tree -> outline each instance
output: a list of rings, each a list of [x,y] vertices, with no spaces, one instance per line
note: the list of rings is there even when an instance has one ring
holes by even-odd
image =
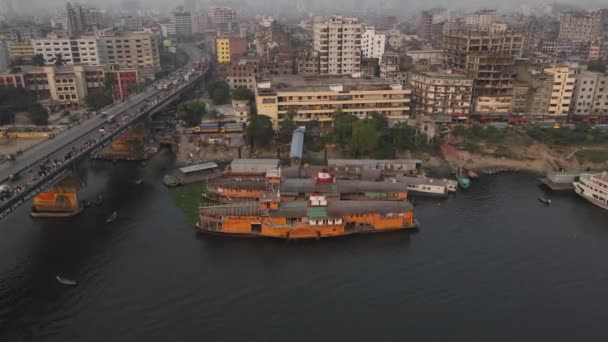
[[[17,57],[15,58],[10,62],[15,66],[20,66],[24,64],[24,59],[21,57]]]
[[[57,53],[56,55],[55,53],[54,62],[55,66],[61,66],[65,65],[65,61],[61,53]]]
[[[27,112],[28,117],[35,125],[44,125],[48,123],[48,111],[37,102],[36,96],[32,93],[22,88],[9,87],[0,88],[0,123],[7,124],[14,122],[15,113],[20,112]]]
[[[224,81],[217,81],[212,84],[210,89],[214,105],[218,105],[227,104],[230,99],[230,92],[228,83]]]
[[[245,87],[237,87],[232,93],[232,98],[233,100],[242,101],[249,101],[253,98],[253,94],[251,90]]]
[[[352,126],[352,140],[351,144],[354,157],[359,157],[368,153],[372,151],[376,148],[381,132],[377,131],[376,128],[371,120],[357,120]]]
[[[191,126],[195,126],[200,124],[202,119],[204,115],[207,111],[205,103],[200,101],[193,100],[180,104],[178,108],[178,115],[179,119],[185,121],[187,125]]]
[[[298,127],[297,126],[293,119],[297,113],[293,108],[290,108],[287,113],[286,117],[279,123],[278,138],[281,143],[289,143],[294,130]]]
[[[28,108],[28,113],[27,115],[30,121],[35,125],[40,125],[40,126],[48,124],[49,114],[47,110],[41,105],[38,103],[32,103]]]
[[[427,140],[425,134],[418,134],[415,128],[408,125],[404,122],[402,122],[397,124],[390,129],[390,134],[395,148],[402,150],[413,150],[418,148],[425,144]]]
[[[97,89],[91,90],[85,98],[85,102],[89,108],[94,110],[98,110],[113,103],[113,98],[110,92],[103,88],[99,88]]]
[[[256,115],[252,116],[249,124],[247,128],[247,136],[251,145],[258,147],[262,147],[269,146],[273,140],[274,136],[274,132],[272,124],[270,117],[263,115]]]
[[[334,113],[334,130],[336,137],[336,141],[340,147],[344,148],[343,147],[350,144],[352,136],[352,129],[353,125],[358,119],[355,115],[343,113],[341,110],[336,110]]]
[[[45,60],[43,55],[41,54],[35,54],[32,58],[32,63],[34,66],[41,67],[45,65]]]

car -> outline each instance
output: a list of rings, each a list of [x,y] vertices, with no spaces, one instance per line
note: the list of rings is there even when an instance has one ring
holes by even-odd
[[[101,113],[101,117],[106,117],[108,113],[107,111],[102,111]]]

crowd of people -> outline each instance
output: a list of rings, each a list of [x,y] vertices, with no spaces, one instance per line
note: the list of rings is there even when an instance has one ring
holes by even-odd
[[[96,146],[106,135],[114,132],[134,120],[147,111],[150,107],[155,105],[164,98],[178,91],[187,84],[183,84],[178,87],[170,91],[161,91],[153,99],[147,98],[137,110],[129,112],[109,121],[99,129],[99,137],[93,139],[89,139],[78,145],[71,148],[64,156],[63,160],[56,158],[51,160],[49,156],[41,161],[38,165],[30,167],[24,174],[14,174],[8,177],[8,181],[0,186],[0,204],[3,204],[26,189],[36,186],[39,182],[65,164],[80,155],[88,152]],[[34,169],[38,171],[34,175]]]

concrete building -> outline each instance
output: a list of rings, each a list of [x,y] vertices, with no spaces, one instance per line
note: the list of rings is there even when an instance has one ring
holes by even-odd
[[[144,32],[125,32],[106,30],[97,32],[97,37],[100,57],[104,64],[117,64],[124,68],[138,68],[141,77],[153,78],[155,73],[160,70],[160,44],[159,37],[155,34]]]
[[[497,11],[493,9],[482,9],[475,12],[464,17],[464,24],[469,27],[475,29],[485,31],[489,30],[496,21],[497,17]]]
[[[175,26],[173,23],[161,23],[163,24],[159,24],[161,31],[161,35],[164,37],[169,37],[174,36],[176,35],[176,31]]]
[[[319,75],[320,71],[320,60],[318,52],[314,51],[308,51],[306,52],[298,53],[296,59],[297,67],[296,65],[297,70],[296,71],[298,75]]]
[[[374,58],[380,61],[385,51],[386,37],[384,34],[377,34],[374,27],[365,27],[363,34],[362,33],[361,46],[362,56],[365,58]]]
[[[13,42],[9,44],[9,52],[11,59],[18,59],[20,58],[26,61],[31,60],[35,53],[32,43],[29,41],[25,42]]]
[[[129,85],[136,83],[138,79],[137,70],[115,70],[102,66],[93,66],[75,65],[58,67],[54,66],[36,67],[26,66],[22,67],[20,72],[0,74],[0,86],[10,86],[22,88],[35,93],[41,103],[47,105],[55,104],[64,105],[83,104],[90,90],[103,87],[105,77],[111,74],[114,81],[114,99],[124,99],[128,94]]]
[[[35,54],[42,54],[45,60],[46,64],[54,64],[59,54],[66,65],[78,64],[93,65],[99,65],[103,63],[100,57],[98,43],[96,37],[86,36],[78,38],[52,38],[36,39],[32,40],[32,45]]]
[[[400,59],[399,54],[392,52],[386,52],[383,56],[380,62],[380,77],[384,79],[395,79],[399,73],[400,67]]]
[[[576,85],[574,95],[572,115],[577,116],[586,117],[591,119],[595,119],[599,116],[608,116],[608,74],[588,71],[581,71],[576,77]]]
[[[362,27],[357,18],[347,18],[339,16],[334,16],[325,22],[315,17],[314,28],[314,50],[318,52],[320,57],[320,74],[325,75],[346,75],[359,72],[361,67],[361,49]]]
[[[123,20],[123,24],[125,29],[129,31],[143,31],[143,18],[138,16],[127,16],[122,18]]]
[[[406,89],[401,85],[393,84],[385,80],[354,78],[346,76],[338,77],[315,77],[286,76],[282,77],[274,77],[271,82],[258,82],[256,89],[256,106],[259,114],[270,116],[275,127],[286,117],[288,110],[292,109],[297,112],[293,120],[300,125],[317,119],[322,125],[331,125],[334,119],[334,113],[337,109],[364,119],[373,112],[377,112],[386,117],[390,125],[407,120],[410,115],[410,105],[411,89]]]
[[[256,86],[257,68],[257,64],[255,60],[246,59],[242,59],[237,62],[234,62],[229,65],[226,72],[226,80],[232,90],[239,87],[245,87],[253,91],[254,91]]]
[[[558,39],[566,39],[576,41],[593,41],[599,39],[602,28],[602,15],[598,12],[594,12],[590,13],[570,13],[562,14],[559,19],[559,30]]]
[[[216,39],[216,49],[217,59],[218,63],[229,63],[233,61],[237,61],[247,52],[248,48],[248,43],[246,38],[234,37],[224,37]]]
[[[213,28],[217,30],[217,34],[221,36],[230,34],[238,31],[237,13],[235,9],[230,8],[226,7],[211,7],[208,12],[209,25]]]
[[[208,19],[206,16],[202,15],[192,15],[191,19],[192,21],[192,33],[198,34],[205,33],[207,26]]]
[[[446,114],[454,117],[455,121],[461,117],[467,118],[471,112],[473,84],[473,79],[460,74],[456,74],[448,72],[415,72],[411,74],[410,82],[413,92],[412,100],[415,114],[425,114],[429,115]]]
[[[554,67],[543,69],[543,73],[548,76],[553,78],[553,83],[551,97],[547,111],[548,114],[552,116],[567,116],[570,111],[570,107],[574,93],[575,83],[576,80],[575,75],[575,71],[567,66],[556,66]]]
[[[515,74],[515,58],[521,56],[524,42],[523,34],[509,31],[501,30],[479,31],[446,31],[443,36],[443,48],[445,56],[445,64],[447,68],[459,70],[474,79],[473,97],[474,113],[482,115],[498,113],[508,113],[511,109],[513,83]]]
[[[440,49],[435,49],[431,50],[411,50],[404,53],[411,58],[414,64],[425,64],[433,66],[440,66],[444,64],[444,51]]]
[[[76,36],[80,34],[80,33],[84,31],[84,24],[83,19],[84,15],[83,13],[83,9],[80,5],[76,4],[74,6],[69,2],[66,3],[66,8],[67,26],[66,31],[69,36]]]
[[[535,65],[524,65],[517,65],[516,80],[514,84],[514,88],[513,113],[522,114],[527,114],[535,116],[543,116],[547,114],[550,103],[553,86],[553,77],[542,72],[542,67]],[[525,96],[525,103],[521,96]]]
[[[434,38],[438,36],[441,32],[441,28],[443,27],[443,23],[447,21],[448,17],[447,10],[443,8],[433,8],[433,9],[422,11],[416,19],[415,25],[416,33],[420,38],[429,40]]]
[[[178,7],[176,11],[173,12],[171,18],[171,22],[174,26],[176,35],[181,36],[188,36],[192,35],[192,20],[190,12],[184,11],[182,7]]]
[[[82,21],[84,25],[85,30],[100,29],[104,27],[103,19],[103,15],[101,10],[97,8],[89,8],[91,7],[82,9]]]

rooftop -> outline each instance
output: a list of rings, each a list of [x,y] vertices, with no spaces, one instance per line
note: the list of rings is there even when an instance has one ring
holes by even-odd
[[[192,165],[187,166],[179,169],[182,173],[186,174],[194,172],[208,170],[218,168],[218,165],[214,162],[203,162],[205,163],[200,163]]]
[[[401,90],[402,86],[384,79],[344,76],[308,76],[291,75],[287,76],[274,76],[271,82],[258,82],[258,91],[262,93],[265,91],[281,91],[285,92],[292,91],[333,91],[338,92],[345,91],[368,90]]]

